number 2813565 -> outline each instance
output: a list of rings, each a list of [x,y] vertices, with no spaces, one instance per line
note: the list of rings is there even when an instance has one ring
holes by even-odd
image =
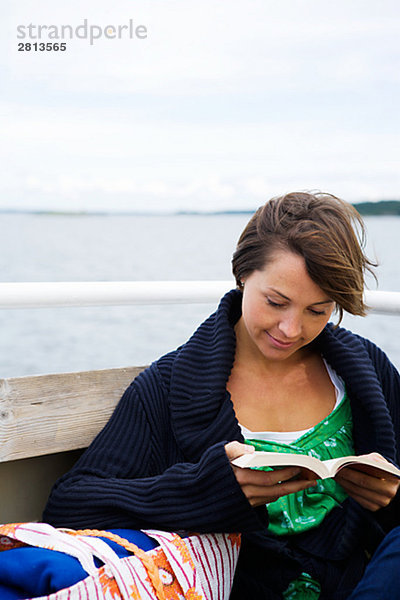
[[[66,42],[60,43],[56,43],[46,42],[48,43],[40,42],[31,43],[29,42],[19,42],[18,45],[18,51],[23,52],[29,52],[33,51],[35,52],[39,51],[40,52],[47,52],[52,51],[56,52],[61,51],[61,52],[66,51]]]

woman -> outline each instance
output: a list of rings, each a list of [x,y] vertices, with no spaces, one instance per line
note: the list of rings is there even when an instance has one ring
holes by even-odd
[[[386,549],[376,555],[382,572],[395,547],[399,556],[399,482],[390,476],[382,479],[348,468],[324,483],[303,479],[294,467],[268,473],[233,467],[229,461],[252,449],[246,439],[259,449],[303,452],[325,457],[376,452],[384,459],[399,463],[400,421],[400,377],[383,353],[369,341],[328,323],[332,312],[363,315],[364,271],[372,269],[356,232],[363,222],[351,206],[328,194],[294,193],[269,201],[255,213],[240,238],[232,262],[238,288],[224,295],[216,312],[203,323],[186,344],[156,361],[129,386],[111,419],[71,471],[54,486],[43,519],[57,526],[155,528],[173,530],[242,532],[242,546],[231,598],[348,598],[362,577],[369,558],[388,532],[393,530]],[[353,598],[383,597],[363,590]],[[360,584],[371,588],[377,578],[368,576]]]

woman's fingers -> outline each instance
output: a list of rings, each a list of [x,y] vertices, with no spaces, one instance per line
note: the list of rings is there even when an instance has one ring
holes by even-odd
[[[297,492],[315,486],[316,480],[298,479],[292,479],[300,475],[300,469],[293,467],[268,471],[262,471],[251,469],[243,469],[232,466],[237,480],[248,500],[254,506],[271,502],[282,496]],[[381,472],[370,473],[351,467],[345,467],[336,475],[335,480],[340,483],[347,493],[364,507],[371,511],[375,511],[388,505],[397,493],[400,485],[400,480],[389,474],[380,477]],[[229,460],[232,460],[244,454],[254,452],[254,447],[235,441],[224,446]],[[376,453],[370,455],[382,461],[387,462],[382,456]]]
[[[315,485],[315,482],[305,481],[301,481],[280,483],[267,488],[258,486],[247,485],[241,487],[251,505],[256,506],[268,504],[275,501],[281,497],[284,496],[307,489]]]
[[[242,484],[249,484],[263,486],[273,486],[294,478],[300,473],[300,469],[296,467],[288,467],[281,469],[267,471],[244,468],[234,467],[235,472],[237,472],[237,479]]]
[[[289,467],[268,471],[264,471],[245,468],[241,468],[231,465],[236,478],[244,494],[252,506],[256,506],[273,502],[282,496],[300,491],[316,485],[316,481],[311,481],[308,479],[292,479],[299,475],[301,471],[298,467]],[[254,447],[235,441],[225,445],[225,449],[228,459],[231,461],[245,454],[254,452]]]
[[[387,473],[384,477],[377,477],[350,467],[346,467],[339,472],[335,479],[343,487],[345,491],[365,508],[372,511],[375,511],[388,505],[394,497],[399,489],[400,481],[396,478]]]
[[[312,487],[316,485],[316,481],[292,479],[300,473],[300,469],[293,467],[270,471],[258,471],[250,469],[245,469],[233,467],[234,472],[238,482],[251,505],[256,506],[270,503],[276,500],[280,497]]]

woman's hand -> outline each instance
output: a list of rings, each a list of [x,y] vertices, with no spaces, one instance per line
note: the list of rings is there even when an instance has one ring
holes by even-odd
[[[400,486],[400,481],[395,477],[386,473],[382,476],[382,472],[373,471],[368,473],[352,467],[345,467],[336,475],[335,480],[343,487],[346,492],[362,506],[371,511],[376,511],[388,505],[395,496]],[[368,455],[384,462],[388,462],[379,453],[373,453]]]
[[[300,469],[295,467],[289,467],[273,471],[260,471],[247,468],[242,468],[231,465],[237,480],[248,501],[253,507],[266,504],[274,501],[282,496],[303,490],[312,487],[316,485],[316,481],[312,481],[303,479],[292,479],[300,474]],[[254,452],[254,448],[248,445],[235,441],[225,445],[225,451],[230,461],[244,454]]]

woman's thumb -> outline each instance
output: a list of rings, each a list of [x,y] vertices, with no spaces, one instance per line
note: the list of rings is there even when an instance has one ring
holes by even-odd
[[[224,447],[229,460],[231,461],[245,454],[252,453],[255,451],[254,447],[246,444],[241,443],[237,441],[233,441],[225,445]]]

